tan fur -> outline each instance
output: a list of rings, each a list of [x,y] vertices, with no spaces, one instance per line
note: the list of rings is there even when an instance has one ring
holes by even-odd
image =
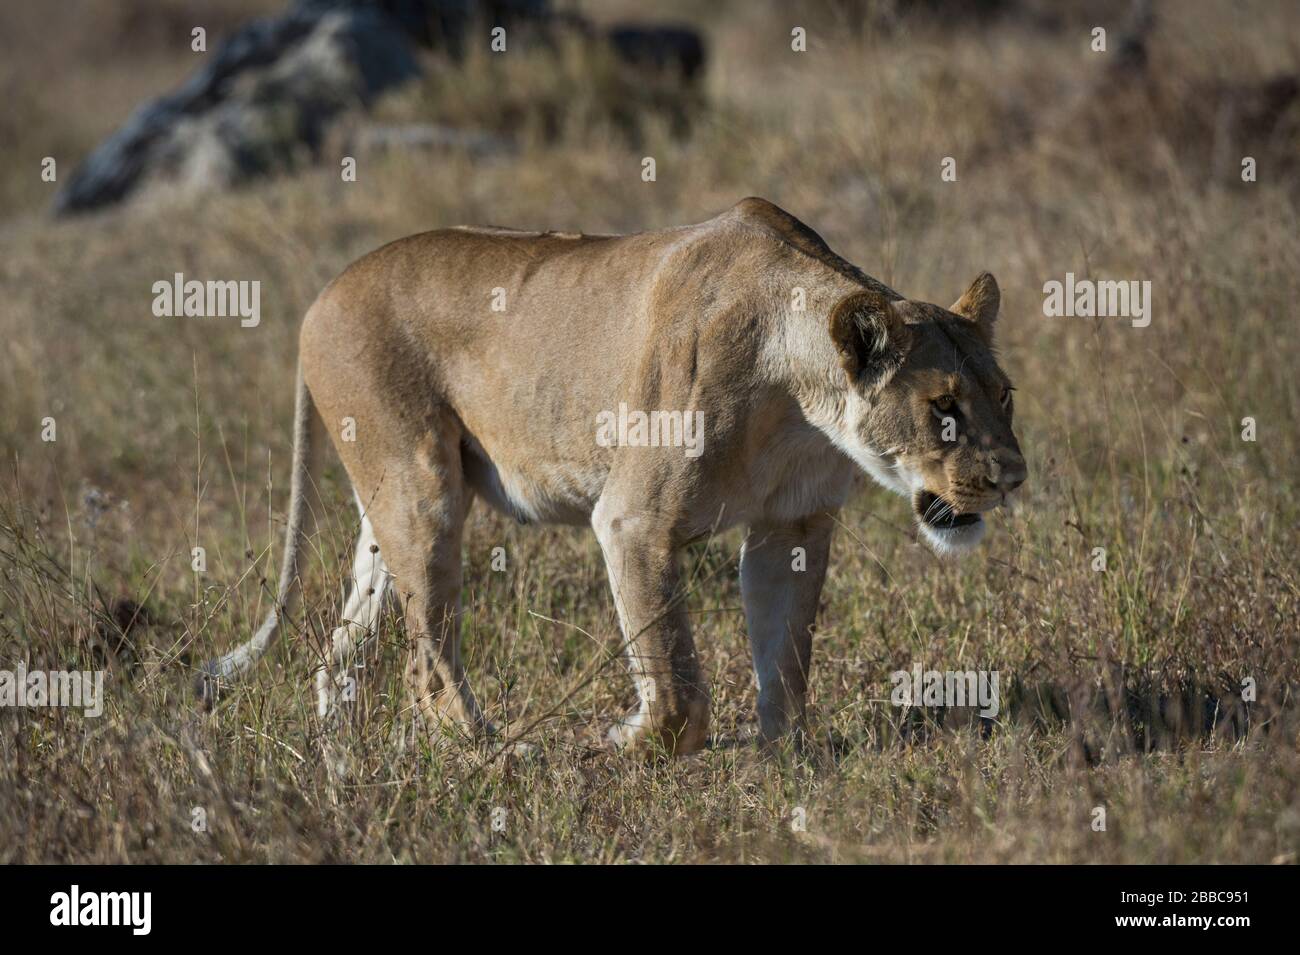
[[[356,262],[322,292],[303,322],[300,345],[302,400],[313,404],[333,438],[403,603],[415,647],[408,670],[412,690],[425,717],[478,734],[488,729],[460,664],[458,629],[462,528],[475,495],[524,522],[591,524],[602,546],[641,704],[610,734],[618,745],[652,739],[681,754],[706,742],[709,704],[682,599],[678,556],[684,544],[734,525],[747,527],[740,572],[758,680],[761,734],[772,741],[799,727],[803,714],[814,615],[828,557],[832,518],[863,469],[902,494],[933,493],[962,513],[986,512],[1023,480],[1025,468],[1000,399],[1006,380],[990,351],[997,285],[983,274],[950,311],[905,299],[835,255],[813,231],[765,200],[751,198],[699,225],[625,236],[587,236],[465,228],[423,233],[385,246]],[[602,447],[596,440],[598,413],[616,411],[623,402],[631,409],[702,412],[704,453],[690,458],[681,447]],[[243,647],[207,668],[209,681],[245,673],[270,641],[260,634],[254,653]],[[963,416],[960,440],[942,442],[932,400],[951,394]],[[295,551],[307,459],[296,453],[289,551]],[[297,563],[287,554],[280,601],[290,596]],[[356,441],[338,439],[344,418],[356,420]],[[794,548],[804,548],[807,570],[791,570]],[[948,533],[927,528],[927,536],[943,551]],[[494,289],[504,289],[506,309],[492,311]]]

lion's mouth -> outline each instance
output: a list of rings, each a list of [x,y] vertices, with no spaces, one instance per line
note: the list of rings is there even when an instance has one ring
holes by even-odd
[[[978,524],[983,521],[979,513],[961,513],[948,501],[928,491],[921,491],[915,494],[913,500],[914,511],[921,522],[933,528],[946,530]]]

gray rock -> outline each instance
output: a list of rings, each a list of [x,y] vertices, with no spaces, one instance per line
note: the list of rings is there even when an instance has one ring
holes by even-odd
[[[697,32],[690,28],[672,25],[661,26],[621,23],[611,26],[605,36],[617,55],[625,61],[661,72],[671,72],[688,82],[694,82],[705,66],[706,58],[703,40]]]
[[[624,24],[602,31],[578,14],[552,14],[548,0],[298,0],[283,15],[252,21],[227,39],[179,89],[144,105],[116,132],[94,150],[55,197],[54,212],[62,216],[102,208],[158,186],[193,190],[226,188],[320,158],[327,130],[344,111],[369,105],[378,94],[416,77],[420,71],[416,56],[417,46],[435,47],[459,57],[470,31],[489,24],[524,29],[524,35],[550,44],[562,34],[576,30],[595,41],[608,43],[617,56],[642,71],[673,74],[689,85],[704,66],[704,44],[696,32],[683,28]],[[481,154],[503,151],[509,145],[488,134],[430,126],[424,130],[377,134],[370,144],[378,148],[465,148]]]
[[[253,21],[231,36],[180,89],[140,107],[121,129],[95,149],[56,196],[54,208],[57,215],[85,211],[120,201],[150,182],[217,188],[288,167],[318,151],[328,124],[344,109],[369,103],[377,94],[419,74],[410,40],[386,14],[371,8],[318,9],[310,4],[293,8],[283,16]]]

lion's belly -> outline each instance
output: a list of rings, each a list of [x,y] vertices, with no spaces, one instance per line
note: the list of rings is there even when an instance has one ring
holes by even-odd
[[[677,493],[672,496],[676,515],[664,514],[687,538],[719,532],[732,527],[764,523],[786,523],[842,506],[860,473],[852,462],[823,439],[805,434],[801,439],[769,445],[746,460],[720,460],[705,453],[689,465],[695,472],[693,480],[677,482]],[[619,455],[653,455],[663,450],[637,447],[599,448],[594,440],[549,430],[550,440],[527,440],[516,430],[514,442],[500,442],[490,451],[468,432],[461,448],[465,474],[472,488],[491,507],[521,523],[586,525],[608,484],[611,470]],[[614,484],[618,495],[651,499],[659,509],[668,501],[654,487],[619,481]],[[646,501],[622,500],[619,506],[641,508]],[[634,470],[646,476],[657,473],[647,464]],[[679,493],[684,485],[691,488],[686,494]]]
[[[461,451],[467,479],[477,494],[494,509],[522,523],[586,525],[601,491],[607,471],[596,462],[544,462],[537,458],[521,458],[517,461],[495,460],[472,437],[467,439]]]

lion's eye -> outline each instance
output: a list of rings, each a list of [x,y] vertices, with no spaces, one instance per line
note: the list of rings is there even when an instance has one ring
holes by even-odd
[[[936,411],[945,414],[949,414],[955,409],[956,405],[955,399],[950,395],[944,395],[933,400],[932,404]]]
[[[1011,394],[1015,389],[1008,386],[1004,386],[1001,393],[1000,399],[1000,403],[1004,409],[1008,406],[1011,400]]]

